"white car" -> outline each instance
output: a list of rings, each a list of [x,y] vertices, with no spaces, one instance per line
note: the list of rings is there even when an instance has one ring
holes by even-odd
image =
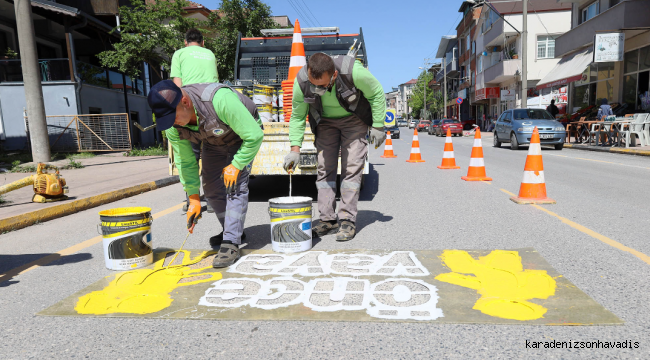
[[[414,119],[412,120],[410,120],[409,123],[408,128],[411,129],[416,127],[419,121]]]

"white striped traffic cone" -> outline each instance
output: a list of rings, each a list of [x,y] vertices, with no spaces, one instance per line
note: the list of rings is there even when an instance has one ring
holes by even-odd
[[[390,131],[388,131],[385,145],[385,149],[384,154],[380,157],[385,158],[395,158],[398,157],[394,155],[393,150],[392,141]]]
[[[448,128],[446,136],[444,149],[442,163],[438,168],[441,169],[460,169],[460,167],[456,166],[454,154],[452,138],[451,137],[451,132]]]
[[[407,162],[416,163],[421,162],[425,162],[425,160],[422,160],[420,151],[418,135],[417,129],[414,129],[414,133],[413,138],[412,147],[409,160],[407,160]]]
[[[555,204],[556,201],[547,197],[546,192],[543,163],[539,133],[537,127],[535,127],[532,135],[525,166],[523,178],[518,196],[514,196],[509,199],[518,204]]]
[[[492,181],[493,178],[487,177],[485,168],[482,145],[480,130],[477,128],[476,130],[473,148],[472,149],[471,157],[467,176],[460,177],[466,181]]]

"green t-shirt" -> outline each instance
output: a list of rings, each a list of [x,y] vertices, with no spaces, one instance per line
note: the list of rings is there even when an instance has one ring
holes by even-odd
[[[372,113],[373,123],[372,127],[383,127],[385,118],[386,108],[385,96],[383,88],[377,79],[359,62],[355,61],[352,73],[353,82],[356,88],[363,93],[364,97],[369,101]],[[291,146],[301,146],[303,141],[306,122],[306,116],[308,115],[309,105],[304,102],[304,95],[301,90],[296,76],[293,87],[292,110],[290,121],[289,137]],[[323,112],[322,114],[323,118],[337,119],[352,115],[341,106],[336,96],[336,85],[334,85],[331,91],[326,92],[321,98]]]
[[[183,86],[198,83],[211,83],[218,82],[218,78],[216,58],[211,50],[198,46],[190,46],[177,50],[172,57],[170,78],[181,78]]]
[[[264,135],[261,129],[262,122],[259,118],[255,119],[233,91],[227,88],[221,88],[216,93],[212,101],[215,111],[221,121],[231,127],[233,131],[244,141],[233,158],[232,165],[241,170],[253,161],[262,143]],[[171,127],[165,131],[167,137],[170,141],[174,152],[175,162],[181,182],[188,195],[198,194],[200,185],[199,168],[189,140],[180,140],[177,128]],[[199,125],[189,125],[185,127],[193,131],[198,131]],[[199,123],[203,120],[198,118]],[[208,166],[204,162],[203,166]]]

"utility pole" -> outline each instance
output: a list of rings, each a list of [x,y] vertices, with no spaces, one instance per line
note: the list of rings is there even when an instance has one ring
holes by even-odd
[[[20,53],[27,112],[29,123],[29,131],[31,143],[32,158],[34,162],[49,162],[51,157],[44,104],[41,80],[41,73],[39,66],[33,24],[31,4],[31,0],[15,0],[14,3]]]
[[[447,116],[447,100],[448,102],[447,95],[447,81],[446,62],[446,57],[447,56],[443,57],[444,81],[444,86],[443,90],[444,96],[444,117],[446,120]]]
[[[426,106],[426,91],[428,84],[427,78],[428,76],[428,72],[429,62],[432,58],[425,58],[424,61],[424,67],[419,68],[424,70],[424,98],[423,109],[424,111],[423,116],[423,120],[426,120],[427,111]]]
[[[528,46],[527,41],[528,34],[527,29],[527,16],[528,0],[523,0],[523,20],[522,43],[522,85],[521,104],[521,108],[527,108],[527,50]]]

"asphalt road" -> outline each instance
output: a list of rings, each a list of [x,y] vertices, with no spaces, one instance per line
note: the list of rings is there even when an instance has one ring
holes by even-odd
[[[371,150],[371,171],[361,195],[357,237],[352,241],[338,244],[332,234],[315,243],[314,249],[380,249],[403,250],[448,249],[511,249],[532,247],[572,283],[626,323],[620,326],[575,326],[443,325],[432,323],[307,322],[293,321],[208,321],[70,317],[42,317],[35,314],[113,272],[105,269],[101,244],[86,246],[82,243],[97,236],[98,210],[122,206],[149,206],[156,213],[179,204],[185,199],[179,184],[0,236],[0,274],[79,243],[76,252],[0,283],[0,359],[47,358],[242,358],[440,358],[650,358],[650,264],[640,258],[650,255],[648,236],[650,213],[649,175],[650,158],[572,150],[543,151],[548,194],[558,204],[539,207],[517,205],[510,201],[508,193],[518,193],[527,151],[492,147],[491,135],[483,138],[487,174],[495,179],[491,182],[465,182],[459,178],[467,172],[473,139],[454,138],[456,160],[461,170],[439,170],[445,139],[420,134],[421,154],[426,163],[406,163],[410,150],[412,130],[403,129],[402,139],[393,141],[397,159],[381,159],[382,149]],[[288,194],[288,178],[258,177],[251,182],[252,197],[247,218],[248,247],[270,249],[267,199]],[[153,222],[154,247],[179,247],[184,238],[185,216],[178,209]],[[526,349],[526,341],[637,341],[638,349]],[[215,217],[206,215],[186,244],[187,249],[208,249],[208,237],[221,231]],[[294,180],[294,195],[316,196],[312,177]]]

